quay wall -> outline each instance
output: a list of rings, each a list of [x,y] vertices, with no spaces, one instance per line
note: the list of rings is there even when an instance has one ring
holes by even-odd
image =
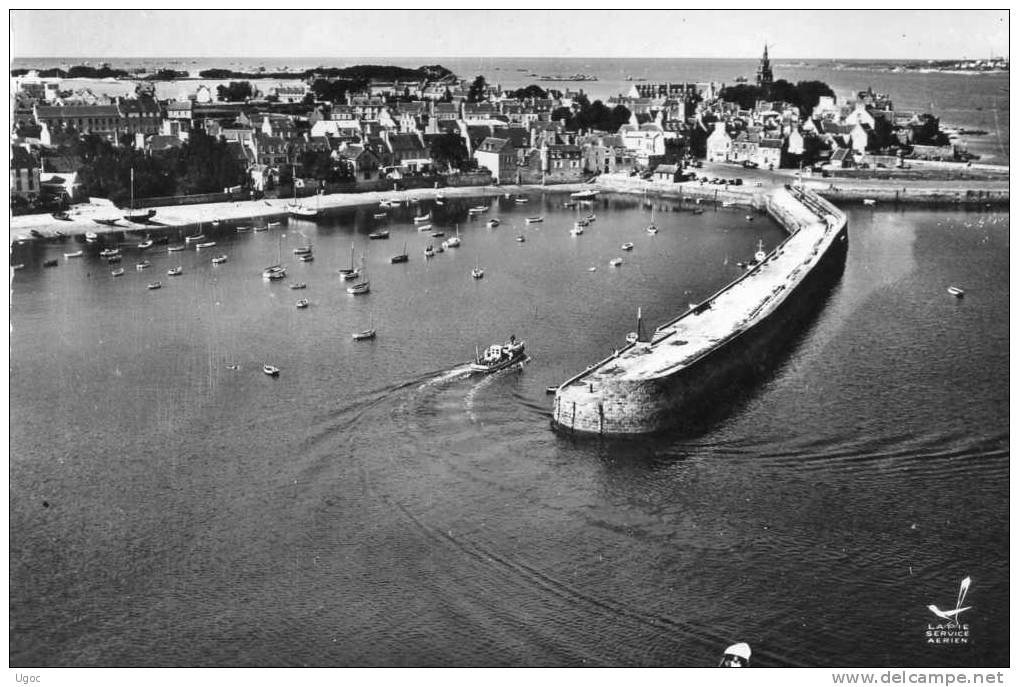
[[[804,185],[829,201],[859,204],[865,199],[874,200],[884,204],[916,204],[932,206],[1009,206],[1009,189],[995,189],[983,190],[973,189],[921,188],[899,187],[888,183],[863,186],[840,186],[837,182],[822,184],[807,181]]]
[[[616,354],[565,382],[557,390],[553,411],[553,426],[562,431],[606,435],[620,435],[650,433],[681,425],[702,412],[706,400],[729,395],[734,386],[748,379],[758,379],[770,371],[776,358],[784,355],[787,342],[801,327],[802,322],[816,312],[844,267],[848,241],[848,228],[843,214],[823,200],[805,193],[800,199],[801,207],[792,209],[785,201],[768,202],[768,211],[792,236],[806,225],[803,212],[809,203],[811,213],[821,213],[834,229],[828,236],[820,257],[778,304],[756,321],[737,330],[693,360],[672,371],[635,378],[602,379],[585,384],[585,377],[597,370],[611,372]],[[670,345],[668,327],[697,312],[695,308],[658,327],[645,355],[655,355],[654,347]],[[751,270],[704,301],[703,306],[751,274]],[[788,239],[772,251],[774,255],[783,251]],[[630,345],[623,351],[633,351]]]

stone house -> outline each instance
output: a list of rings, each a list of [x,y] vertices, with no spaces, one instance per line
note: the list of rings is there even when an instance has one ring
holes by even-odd
[[[491,137],[486,137],[478,146],[473,155],[479,166],[484,167],[491,171],[493,177],[500,183],[512,182],[516,180],[517,166],[517,156],[516,151],[508,139]]]
[[[706,160],[710,162],[721,161],[725,161],[729,158],[732,146],[732,140],[726,131],[724,122],[714,122],[714,130],[708,137],[706,143]]]

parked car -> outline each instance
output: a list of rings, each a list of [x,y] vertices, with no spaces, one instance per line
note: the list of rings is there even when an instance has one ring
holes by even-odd
[[[749,160],[747,160],[743,162],[743,167],[749,169],[755,169],[759,167],[760,166],[756,163]]]

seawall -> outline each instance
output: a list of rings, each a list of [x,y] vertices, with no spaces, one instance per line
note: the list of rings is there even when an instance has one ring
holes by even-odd
[[[608,435],[650,433],[677,426],[707,397],[727,388],[732,381],[769,365],[808,314],[815,310],[824,290],[843,269],[848,241],[846,216],[827,201],[808,191],[781,189],[767,198],[767,211],[789,232],[787,238],[737,279],[655,330],[649,340],[633,343],[562,383],[557,390],[553,409],[553,425],[563,431]]]

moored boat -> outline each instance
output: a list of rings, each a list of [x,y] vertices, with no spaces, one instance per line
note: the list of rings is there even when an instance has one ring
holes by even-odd
[[[431,218],[431,213],[429,212],[424,215],[414,217],[412,221],[416,224],[428,222]]]
[[[965,291],[962,288],[954,286],[947,287],[947,292],[957,298],[961,298],[965,295]]]
[[[570,197],[579,200],[591,200],[597,196],[598,190],[585,190],[576,192],[570,194]]]
[[[93,221],[98,224],[108,226],[118,226],[119,218],[93,218]],[[90,234],[94,237],[95,235],[90,232],[86,232],[86,239]]]
[[[100,251],[99,256],[102,257],[111,257],[115,256],[120,255],[120,248],[112,248],[110,249],[105,249]]]
[[[150,268],[152,263],[148,260],[144,260],[135,264],[135,268],[139,271]]]
[[[205,235],[201,233],[195,235],[185,236],[185,244],[189,245],[193,243],[201,242],[205,239]]]
[[[154,245],[154,241],[150,239],[147,239],[138,244],[138,249],[143,250],[148,249]]]
[[[376,335],[376,331],[373,325],[373,315],[370,311],[370,318],[369,327],[366,329],[352,334],[353,340],[357,341],[374,339]]]
[[[217,264],[222,264],[228,261],[228,255],[222,254],[211,259],[212,264],[219,265]]]
[[[306,288],[307,284],[303,282],[297,282],[289,284],[289,288],[292,290],[301,290]]]
[[[309,244],[308,246],[298,247],[293,249],[293,253],[296,255],[304,255],[312,253],[312,248]]]
[[[170,245],[167,249],[168,252],[177,252],[182,251],[185,249],[185,245]]]
[[[435,252],[431,243],[423,251],[426,258],[434,257]]]
[[[621,249],[625,251],[631,251],[635,245],[631,242],[627,242],[621,245]]]
[[[537,216],[535,217],[531,217],[525,218],[525,223],[540,223],[544,221],[543,216]]]
[[[274,377],[278,377],[280,373],[280,369],[273,365],[267,363],[262,366],[263,373],[269,376]]]
[[[622,260],[621,258],[617,257],[615,258],[614,258],[609,261],[609,265],[613,267],[617,267],[621,265],[623,261]]]
[[[200,250],[204,248],[211,247],[216,245],[216,241],[206,241],[208,242],[196,243],[196,250]]]
[[[65,259],[80,257],[83,255],[84,251],[82,249],[77,251],[63,254]]]
[[[296,303],[296,308],[301,309],[307,308],[309,305],[309,300],[306,298],[301,298]]]
[[[118,268],[111,271],[111,275],[114,277],[124,276],[123,275],[125,272],[124,268]]]
[[[147,289],[152,290],[160,289],[162,285],[160,281],[154,281],[156,282],[151,282],[147,284]]]
[[[183,270],[182,266],[178,265],[169,269],[167,272],[167,276],[177,276],[181,275]]]
[[[48,259],[43,262],[43,267],[55,267],[58,265],[58,261],[55,259]],[[14,269],[19,269],[16,265]]]
[[[389,230],[381,230],[383,231],[369,233],[368,237],[373,240],[388,239],[390,234]]]
[[[485,223],[488,228],[496,228],[501,224],[500,220],[496,218],[492,218]]]
[[[515,336],[511,335],[507,343],[491,345],[483,354],[476,354],[475,361],[468,366],[471,373],[491,373],[521,362],[525,359],[524,348],[524,342],[516,340]]]
[[[584,232],[584,224],[577,222],[579,223],[575,223],[574,227],[570,229],[570,234],[576,236],[582,235]]]

